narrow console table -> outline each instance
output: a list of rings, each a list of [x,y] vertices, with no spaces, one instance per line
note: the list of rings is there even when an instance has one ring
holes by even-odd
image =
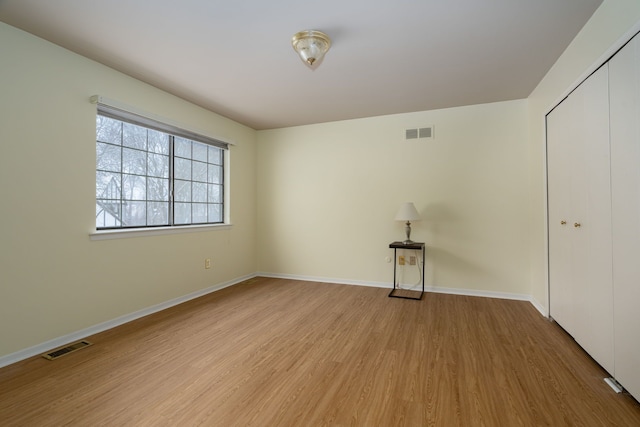
[[[390,297],[408,299],[417,300],[421,300],[424,293],[425,271],[425,243],[421,242],[414,242],[406,244],[399,241],[389,243],[389,248],[394,249],[394,267],[393,288],[388,296]],[[419,296],[414,297],[396,294],[397,292],[402,290],[397,282],[397,263],[398,265],[397,252],[398,249],[420,250],[422,254],[422,258],[421,291],[410,291],[413,292],[419,292]]]

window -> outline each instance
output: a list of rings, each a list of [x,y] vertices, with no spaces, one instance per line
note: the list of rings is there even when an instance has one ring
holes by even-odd
[[[225,143],[194,134],[139,116],[117,110],[99,104],[96,125],[96,229],[148,228],[149,227],[224,223],[223,199],[224,155]]]

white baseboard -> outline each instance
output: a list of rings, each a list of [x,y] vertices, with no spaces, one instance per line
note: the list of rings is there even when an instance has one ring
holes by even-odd
[[[530,302],[544,317],[548,317],[543,306],[533,299],[530,295],[522,294],[489,291],[431,286],[425,286],[425,292],[450,294],[458,295],[483,297],[524,301]],[[258,272],[256,276],[296,280],[329,283],[353,285],[384,288],[392,289],[392,284],[388,282],[370,282],[347,279],[320,277],[285,274],[280,274],[265,272]],[[416,287],[411,287],[411,289],[416,289]]]
[[[287,274],[280,274],[265,272],[259,272],[255,275],[259,277],[278,278],[285,279],[326,283],[341,284],[373,287],[386,288],[391,288],[390,284],[386,282],[372,282],[348,279],[341,279],[313,276],[306,276]]]
[[[119,317],[64,336],[53,339],[23,350],[0,357],[0,368],[15,363],[33,356],[45,353],[50,350],[107,330],[160,311],[239,283],[257,276],[252,274],[209,287],[147,308],[128,314]]]
[[[531,297],[530,297],[529,301],[541,314],[543,316],[547,318],[549,318],[549,312],[547,308],[542,304],[538,302],[535,298]]]

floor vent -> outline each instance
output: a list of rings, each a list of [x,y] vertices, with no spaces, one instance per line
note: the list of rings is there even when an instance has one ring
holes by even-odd
[[[610,378],[605,378],[604,381],[617,393],[622,393],[624,390],[622,386],[615,380],[616,379],[612,377]]]
[[[91,345],[93,343],[83,340],[70,344],[64,347],[53,350],[51,352],[41,355],[45,358],[49,360],[54,360],[65,355],[78,350],[86,347]]]

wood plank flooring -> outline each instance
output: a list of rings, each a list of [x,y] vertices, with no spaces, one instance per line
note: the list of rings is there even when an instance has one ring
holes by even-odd
[[[640,426],[640,404],[627,394],[615,394],[602,380],[606,373],[582,351],[562,329],[544,318],[527,302],[428,293],[421,301],[388,298],[386,289],[263,278],[257,278],[88,338],[94,345],[51,362],[37,357],[0,369],[0,425],[9,426],[515,426]]]

